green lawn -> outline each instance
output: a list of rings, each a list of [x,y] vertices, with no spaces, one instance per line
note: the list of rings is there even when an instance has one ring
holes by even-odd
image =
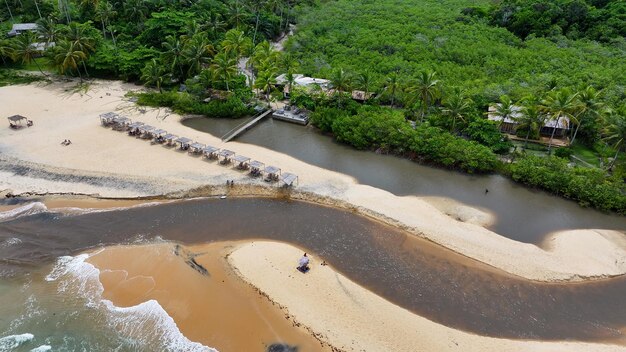
[[[576,144],[570,147],[573,151],[573,156],[584,161],[584,164],[574,159],[576,163],[582,166],[590,166],[586,164],[592,165],[596,167],[601,167],[600,162],[601,158],[600,154],[592,149],[581,144]]]

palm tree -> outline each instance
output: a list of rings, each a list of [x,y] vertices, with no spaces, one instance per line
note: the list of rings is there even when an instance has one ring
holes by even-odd
[[[37,31],[38,35],[46,41],[47,45],[49,45],[54,42],[56,42],[60,35],[61,34],[58,26],[52,16],[44,19],[37,20]]]
[[[385,83],[385,87],[384,89],[391,97],[391,107],[394,107],[395,100],[397,95],[397,92],[401,90],[401,85],[399,76],[397,72],[392,72],[386,79]]]
[[[540,110],[537,105],[529,101],[521,107],[521,113],[515,117],[516,122],[518,122],[518,128],[526,129],[527,131],[525,139],[524,148],[527,147],[529,138],[531,134],[538,136],[541,129],[544,126],[546,117]]]
[[[364,91],[365,93],[365,97],[364,95],[365,100],[369,99],[371,90],[374,83],[374,77],[370,70],[365,70],[365,71],[359,74],[356,79],[358,87]]]
[[[82,84],[82,76],[78,67],[81,61],[84,61],[87,57],[85,52],[76,47],[75,42],[64,40],[54,47],[54,55],[53,59],[59,69],[60,73],[65,74],[69,70],[76,70],[79,76]]]
[[[578,108],[575,115],[573,116],[572,121],[577,125],[572,138],[571,143],[573,145],[580,127],[584,120],[598,120],[601,116],[605,107],[601,100],[602,91],[597,91],[592,86],[588,86],[578,93]]]
[[[291,98],[292,88],[295,83],[296,77],[294,73],[291,70],[286,73],[285,78],[287,90],[289,93],[289,99],[291,102]]]
[[[13,41],[13,45],[11,53],[14,61],[21,61],[22,64],[29,64],[34,61],[36,65],[40,72],[45,76],[47,76],[42,70],[36,58],[42,54],[36,48],[33,44],[35,43],[37,38],[35,34],[31,32],[26,32],[21,34]]]
[[[210,12],[206,20],[206,26],[205,26],[211,33],[213,38],[217,37],[217,34],[222,31],[223,28],[225,28],[225,24],[222,20],[222,16],[219,13],[215,12]]]
[[[100,20],[102,27],[102,32],[105,39],[106,39],[106,29],[109,25],[109,21],[114,17],[115,17],[117,13],[114,9],[112,4],[107,1],[100,1],[96,9],[96,19]],[[112,38],[114,33],[111,33]]]
[[[148,8],[145,0],[126,0],[122,2],[123,6],[122,6],[124,13],[125,18],[129,21],[137,23],[141,25],[146,19],[149,13],[149,9]]]
[[[418,94],[421,105],[421,121],[423,121],[425,114],[428,109],[430,104],[434,101],[438,93],[438,88],[439,80],[435,80],[436,72],[421,71],[418,75],[418,79],[413,82],[413,86],[409,90]]]
[[[206,89],[207,89],[212,86],[215,79],[213,72],[209,69],[202,69],[198,76],[199,83]]]
[[[263,41],[257,45],[254,49],[251,61],[252,64],[258,67],[263,62],[269,61],[273,63],[277,62],[279,52],[273,49],[268,41]]]
[[[550,91],[539,107],[542,112],[549,114],[551,120],[555,121],[549,142],[548,151],[549,155],[551,151],[553,138],[562,118],[572,119],[572,114],[576,109],[576,101],[578,94],[572,92],[568,89],[562,89],[557,91]]]
[[[61,14],[65,15],[66,23],[69,24],[72,22],[69,10],[69,0],[58,0],[58,12]]]
[[[225,33],[225,38],[222,42],[222,47],[225,53],[234,55],[236,61],[238,61],[240,57],[244,56],[248,53],[252,46],[252,42],[245,35],[242,31],[236,29],[232,29]]]
[[[267,2],[267,0],[250,0],[249,5],[255,15],[255,25],[252,43],[253,46],[256,45],[256,38],[258,30],[261,9],[266,6]]]
[[[262,71],[259,72],[257,80],[255,82],[255,88],[262,90],[269,105],[270,101],[270,93],[276,82],[277,68],[275,64],[269,63],[264,63],[264,67]]]
[[[444,98],[443,102],[443,106],[442,113],[446,116],[452,119],[451,133],[455,131],[455,125],[457,120],[465,121],[465,116],[470,110],[472,101],[465,94],[460,88],[456,87]]]
[[[0,39],[0,57],[4,63],[2,64],[6,64],[5,58],[11,58],[13,55],[13,48],[9,40],[4,40]]]
[[[162,65],[154,59],[153,59],[147,63],[142,71],[142,74],[140,78],[143,81],[148,85],[155,84],[160,93],[162,93],[162,85],[165,79],[166,75]]]
[[[188,68],[187,75],[192,76],[200,72],[203,64],[210,62],[210,58],[214,53],[214,48],[202,33],[194,36],[188,41],[183,49],[184,60]]]
[[[342,101],[341,96],[341,92],[349,92],[351,88],[351,81],[352,79],[350,74],[343,70],[343,68],[337,68],[333,73],[330,80],[331,86],[334,88],[335,92],[339,97],[338,102],[339,107]]]
[[[163,55],[163,59],[170,67],[170,71],[174,77],[174,73],[178,70],[179,73],[178,78],[179,82],[183,82],[185,75],[183,71],[183,63],[185,59],[183,51],[184,51],[184,43],[180,40],[172,35],[168,35],[162,43],[164,50]]]
[[[229,83],[238,72],[237,65],[237,59],[223,52],[218,54],[214,57],[213,62],[210,66],[210,68],[215,78],[221,80],[226,86],[227,91],[230,91],[229,87]]]
[[[284,12],[285,4],[286,0],[268,0],[267,4],[268,8],[280,17],[279,29],[282,31],[284,18]]]
[[[11,22],[14,22],[15,21],[11,10],[10,8],[7,0],[5,0],[5,3],[9,13],[11,20]]]
[[[300,63],[299,61],[292,53],[288,52],[284,52],[279,56],[280,60],[280,68],[285,71],[288,72],[290,71],[295,73],[299,68],[300,67]]]
[[[626,150],[626,105],[618,109],[610,111],[605,118],[605,125],[602,131],[602,140],[612,146],[616,152],[614,157],[608,168],[611,169],[616,162],[620,152]]]
[[[73,48],[81,51],[85,54],[85,58],[81,62],[83,66],[85,72],[87,76],[89,76],[87,70],[85,62],[90,53],[95,52],[95,38],[91,37],[87,32],[88,29],[91,28],[88,24],[80,24],[73,22],[69,26],[64,34],[64,39],[73,43]],[[81,78],[82,81],[82,75]]]
[[[508,120],[513,120],[515,111],[515,105],[512,100],[508,95],[501,95],[499,103],[495,104],[495,114],[499,117],[501,122]]]
[[[235,29],[239,30],[240,26],[240,22],[242,22],[245,18],[245,13],[243,8],[243,4],[238,0],[234,0],[236,1],[231,2],[229,6],[228,13],[229,11],[228,17],[234,25]]]

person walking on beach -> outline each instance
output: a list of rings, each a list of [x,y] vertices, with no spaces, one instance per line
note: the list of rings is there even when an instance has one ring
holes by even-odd
[[[304,273],[306,273],[309,269],[308,264],[309,266],[309,259],[306,253],[304,253],[304,254],[299,260],[297,269],[300,271]]]

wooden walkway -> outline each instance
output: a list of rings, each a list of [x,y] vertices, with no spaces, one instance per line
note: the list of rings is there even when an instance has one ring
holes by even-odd
[[[273,112],[273,109],[269,109],[254,118],[250,121],[236,127],[227,133],[221,138],[223,142],[228,142],[252,127],[261,120]]]

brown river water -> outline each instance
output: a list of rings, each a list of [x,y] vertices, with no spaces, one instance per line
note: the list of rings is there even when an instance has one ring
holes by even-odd
[[[499,234],[518,241],[536,244],[541,244],[547,234],[559,230],[589,228],[614,229],[626,232],[626,217],[606,214],[590,209],[582,208],[574,202],[550,195],[544,192],[529,189],[498,175],[475,176],[424,166],[408,160],[388,155],[381,155],[368,151],[358,151],[351,147],[334,142],[330,137],[319,134],[318,129],[267,119],[236,139],[237,141],[261,146],[289,155],[307,163],[355,177],[360,183],[383,189],[398,195],[436,196],[450,198],[465,204],[487,210],[495,215],[497,221],[489,228]],[[193,118],[182,121],[184,125],[220,137],[245,120],[239,119],[217,119]]]
[[[626,328],[626,276],[588,283],[537,283],[509,275],[393,228],[349,212],[297,201],[245,198],[241,199],[201,199],[138,207],[121,210],[68,214],[42,210],[0,222],[0,284],[0,296],[36,296],[41,307],[67,300],[66,295],[37,295],[31,292],[46,274],[47,281],[57,282],[60,275],[49,274],[51,265],[60,257],[66,262],[75,263],[78,253],[87,249],[114,244],[179,242],[187,245],[239,240],[268,239],[292,243],[314,253],[354,281],[396,304],[439,323],[481,335],[522,339],[599,341],[624,344]],[[4,336],[17,333],[15,326],[29,326],[36,336],[49,334],[50,324],[68,330],[81,321],[80,329],[73,331],[73,344],[90,343],[93,350],[102,350],[103,342],[97,339],[98,334],[114,334],[94,323],[93,310],[81,310],[76,307],[90,305],[82,301],[57,311],[56,319],[51,314],[22,316],[18,313],[34,302],[25,301],[2,306],[0,332],[4,330]],[[42,319],[48,323],[38,325],[28,319]],[[68,310],[78,311],[78,317],[65,315]],[[79,332],[96,335],[81,340]],[[79,272],[90,272],[83,268]]]

